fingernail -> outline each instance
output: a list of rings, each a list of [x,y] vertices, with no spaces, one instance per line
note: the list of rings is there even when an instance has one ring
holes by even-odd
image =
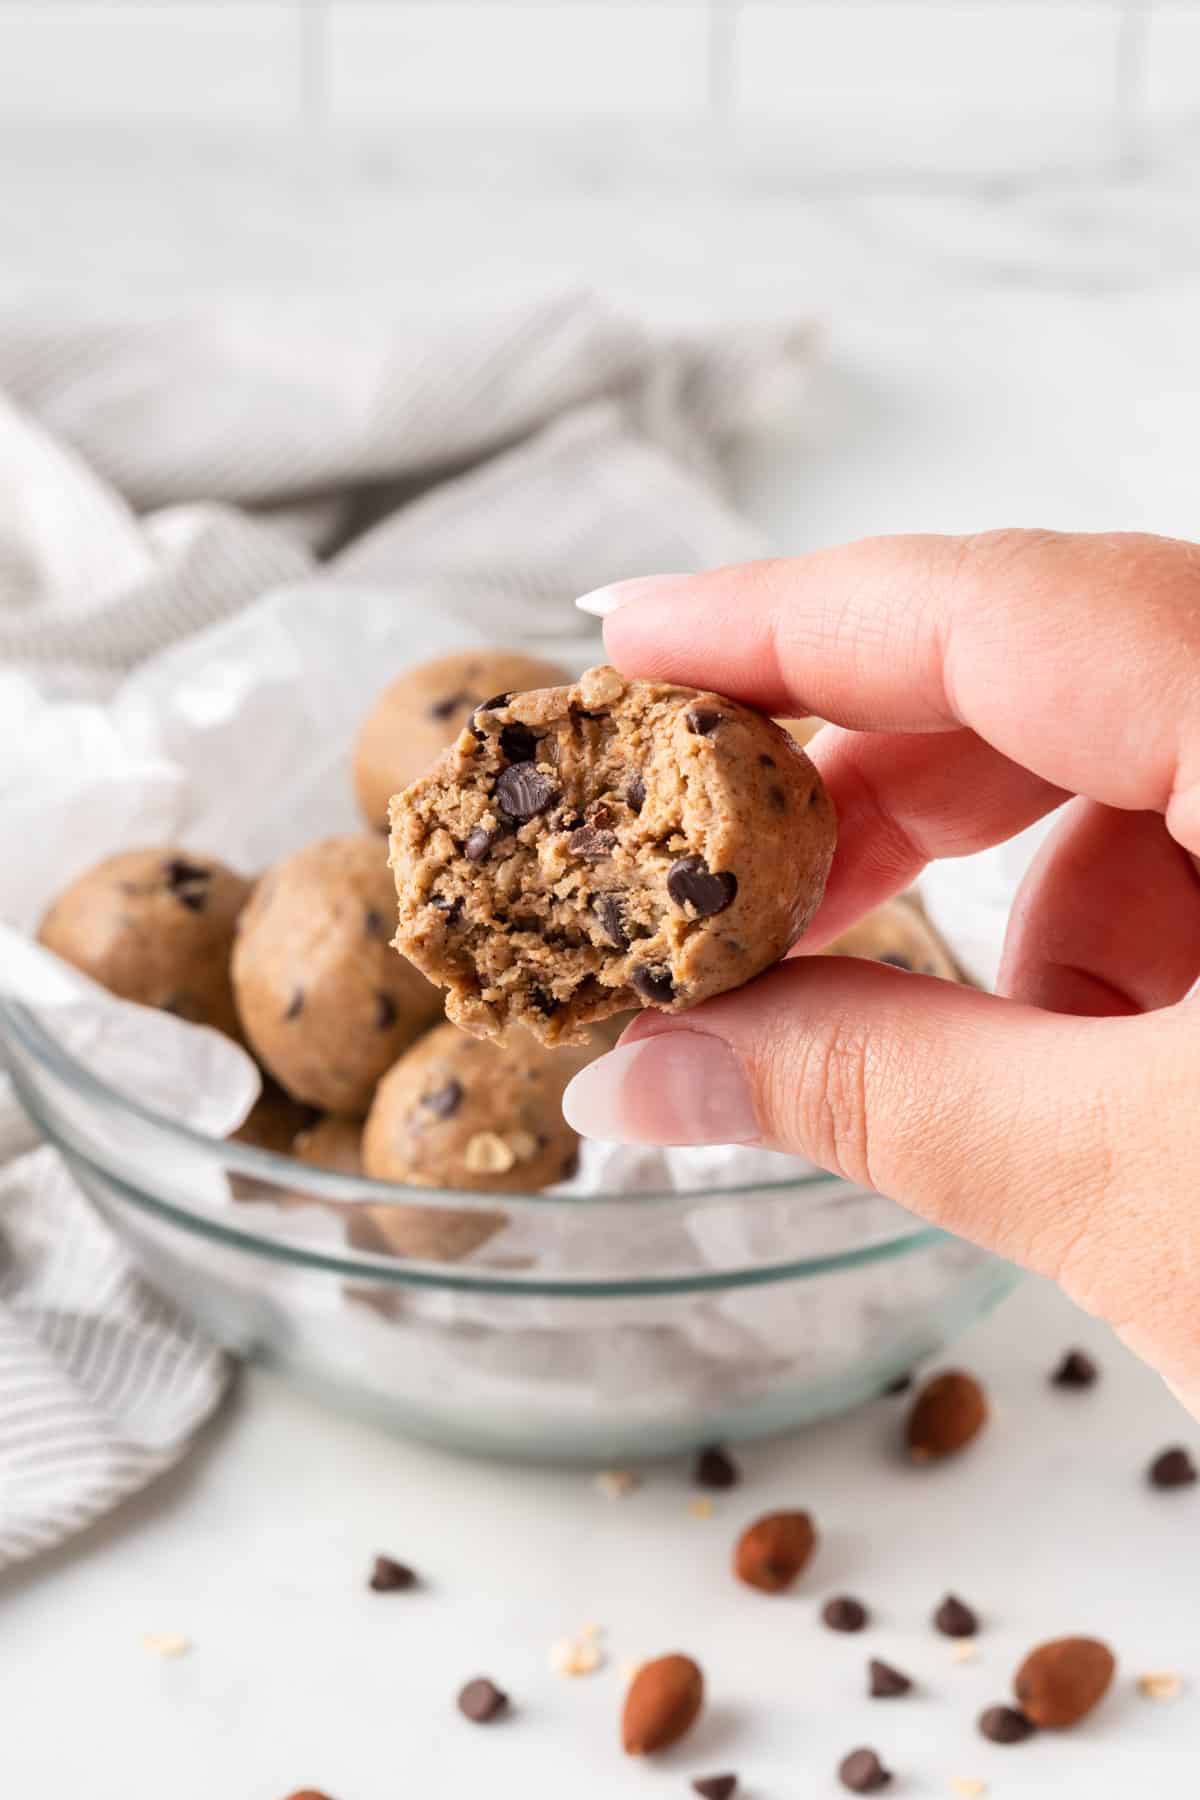
[[[599,618],[605,618],[620,608],[661,590],[668,590],[677,585],[691,581],[693,577],[685,572],[629,579],[595,589],[576,599],[575,604],[578,609]]]
[[[703,1033],[682,1030],[667,1032],[618,1047],[584,1068],[573,1078],[564,1095],[563,1110],[569,1124],[583,1136],[609,1141],[677,1145],[753,1143],[761,1137],[750,1088],[737,1056],[721,1039]]]

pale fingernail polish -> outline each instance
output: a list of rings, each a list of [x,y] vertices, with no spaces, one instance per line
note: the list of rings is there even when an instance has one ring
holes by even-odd
[[[563,1110],[569,1124],[583,1136],[609,1141],[677,1145],[755,1143],[761,1136],[750,1087],[737,1056],[723,1040],[697,1031],[671,1031],[618,1047],[581,1070],[573,1079],[564,1095]]]
[[[575,604],[578,609],[598,618],[605,618],[620,608],[654,592],[688,582],[694,578],[685,572],[634,578],[597,588],[576,599]]]

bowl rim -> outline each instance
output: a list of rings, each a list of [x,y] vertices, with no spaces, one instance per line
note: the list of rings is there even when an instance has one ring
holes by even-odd
[[[70,1162],[88,1164],[130,1202],[189,1231],[246,1252],[321,1271],[391,1285],[566,1298],[621,1297],[709,1292],[786,1280],[803,1280],[898,1258],[950,1237],[943,1229],[911,1216],[911,1224],[872,1242],[814,1256],[686,1274],[581,1278],[530,1279],[519,1271],[497,1272],[494,1266],[420,1261],[356,1250],[348,1256],[226,1222],[147,1190],[76,1145],[63,1142],[26,1095],[34,1119]],[[446,1189],[388,1182],[303,1165],[296,1158],[195,1130],[123,1092],[65,1050],[30,1006],[0,993],[0,1048],[6,1034],[32,1060],[78,1095],[150,1126],[222,1172],[238,1172],[282,1188],[297,1185],[296,1169],[303,1170],[303,1188],[315,1202],[324,1199],[355,1207],[420,1207],[457,1211],[493,1211],[500,1200],[508,1210],[674,1205],[688,1210],[749,1195],[782,1195],[821,1190],[871,1196],[871,1192],[823,1171],[714,1187],[581,1195]]]

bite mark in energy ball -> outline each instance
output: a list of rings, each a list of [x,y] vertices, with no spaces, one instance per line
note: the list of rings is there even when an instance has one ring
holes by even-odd
[[[372,829],[385,833],[388,828],[389,797],[418,778],[467,725],[473,709],[489,696],[561,683],[569,677],[559,665],[515,651],[483,648],[452,653],[406,670],[382,692],[364,721],[354,750],[353,779],[360,810]]]
[[[173,1013],[192,1022],[210,1026],[234,1037],[240,1036],[230,980],[230,959],[236,922],[251,893],[251,884],[216,859],[169,847],[125,852],[104,860],[76,879],[47,911],[37,933],[39,942],[119,997]]]
[[[400,904],[396,947],[448,992],[447,1014],[478,1036],[494,1036],[519,1022],[547,1043],[580,1043],[588,1023],[641,1004],[676,1013],[749,980],[779,959],[805,930],[822,897],[836,837],[833,808],[816,768],[776,724],[719,695],[653,682],[626,681],[612,668],[599,667],[570,686],[499,697],[479,710],[432,770],[392,800],[391,859]]]
[[[286,859],[262,877],[240,919],[232,959],[233,988],[245,1036],[260,1061],[292,1096],[343,1116],[366,1113],[376,1083],[406,1047],[440,1012],[439,993],[387,943],[396,908],[384,847],[377,837],[359,834],[321,840]],[[381,934],[378,919],[389,921]]]

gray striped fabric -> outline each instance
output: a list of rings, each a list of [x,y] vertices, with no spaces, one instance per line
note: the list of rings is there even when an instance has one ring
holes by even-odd
[[[708,566],[758,553],[758,538],[720,493],[721,451],[775,399],[805,355],[803,333],[759,327],[704,335],[656,333],[585,296],[558,296],[471,321],[436,308],[414,321],[383,303],[234,297],[206,307],[120,306],[0,291],[0,667],[20,669],[47,707],[108,696],[132,667],[265,594],[331,573],[340,589],[383,588],[474,622],[503,639],[590,630],[569,603],[573,595],[621,575]],[[176,1460],[222,1395],[228,1372],[222,1354],[152,1293],[49,1149],[35,1149],[0,1079],[0,1567],[63,1540]]]

